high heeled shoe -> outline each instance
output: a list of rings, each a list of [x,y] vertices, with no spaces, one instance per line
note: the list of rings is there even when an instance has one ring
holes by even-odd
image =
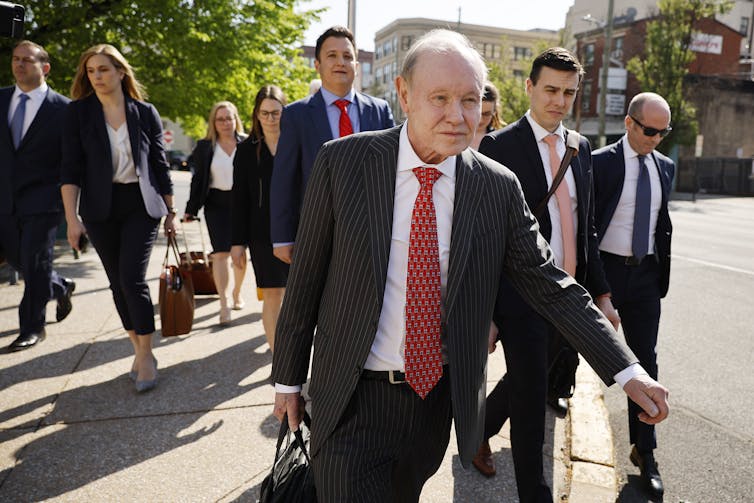
[[[132,369],[129,373],[129,377],[134,383],[137,379],[138,373],[138,371]],[[153,357],[153,361],[155,366],[156,369],[157,367],[158,363],[155,357]]]
[[[150,390],[156,387],[158,379],[157,363],[155,358],[155,375],[153,379],[149,380],[135,380],[135,388],[138,393],[142,393]]]
[[[234,301],[232,309],[235,310],[242,310],[245,306],[245,301],[242,299],[238,299],[240,300]]]
[[[219,318],[219,325],[222,326],[226,326],[230,325],[231,321],[231,309],[228,307],[222,307],[220,311]]]

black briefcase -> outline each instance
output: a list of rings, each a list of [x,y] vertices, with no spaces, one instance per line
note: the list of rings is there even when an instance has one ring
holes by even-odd
[[[291,432],[288,426],[287,414],[282,420],[276,449],[275,459],[270,474],[262,481],[259,503],[316,503],[317,500],[310,460],[308,452],[311,420],[309,416],[305,411],[304,420],[300,423],[298,431]]]

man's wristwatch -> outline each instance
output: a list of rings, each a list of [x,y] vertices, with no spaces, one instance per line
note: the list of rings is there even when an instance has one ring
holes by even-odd
[[[178,211],[175,207],[172,207],[168,208],[168,213],[174,215],[174,216],[177,215]]]

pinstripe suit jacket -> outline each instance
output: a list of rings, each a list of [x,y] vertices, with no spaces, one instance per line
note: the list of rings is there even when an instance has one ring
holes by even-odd
[[[400,126],[388,130],[359,134],[326,143],[318,155],[307,190],[288,285],[277,327],[273,367],[273,382],[295,386],[306,381],[312,345],[315,341],[309,392],[312,400],[312,455],[316,454],[336,426],[355,389],[373,342],[382,306],[390,250]],[[552,264],[551,254],[523,198],[516,176],[499,164],[467,148],[457,159],[454,211],[446,295],[444,300],[443,343],[447,353],[453,414],[462,464],[467,467],[481,441],[486,390],[487,338],[496,293],[503,273],[540,312],[571,336],[577,349],[585,355],[607,383],[612,381],[612,376],[636,360],[592,304],[585,290]]]

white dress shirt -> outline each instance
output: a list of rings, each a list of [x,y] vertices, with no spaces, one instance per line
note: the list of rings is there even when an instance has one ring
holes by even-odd
[[[556,149],[558,156],[562,159],[566,151],[563,125],[559,124],[555,131],[551,132],[539,125],[531,116],[531,111],[527,111],[525,116],[533,131],[537,144],[544,168],[548,191],[552,185],[553,179],[550,163],[549,145],[542,140],[552,133],[557,137]],[[553,253],[555,262],[558,267],[562,268],[564,263],[564,252],[560,218],[560,212],[555,194],[548,201],[547,208],[552,228],[549,243]],[[577,198],[576,183],[571,169],[569,167],[562,182],[567,185],[571,204],[571,209],[574,227],[574,249],[576,249],[578,231]],[[559,166],[555,166],[556,174]]]
[[[232,191],[233,179],[233,162],[236,151],[236,147],[229,156],[218,142],[215,147],[210,167],[210,181],[209,188],[225,191]]]
[[[127,124],[125,120],[117,130],[113,128],[110,124],[106,123],[106,128],[109,140],[113,167],[113,183],[127,184],[139,182],[135,167]]]
[[[20,102],[20,95],[23,93],[30,97],[26,102],[25,113],[21,139],[25,135],[29,127],[44,101],[49,88],[45,81],[41,86],[28,92],[25,92],[16,87],[11,99],[8,112],[8,125],[10,126],[11,121],[16,109]]]
[[[636,191],[639,172],[639,164],[638,155],[631,147],[625,135],[622,139],[624,156],[625,172],[623,187],[616,209],[603,237],[599,245],[600,250],[620,256],[632,256],[633,225],[634,221]],[[658,169],[651,155],[647,155],[644,160],[649,173],[651,192],[651,201],[649,227],[648,254],[654,254],[656,224],[662,200],[662,192]]]

